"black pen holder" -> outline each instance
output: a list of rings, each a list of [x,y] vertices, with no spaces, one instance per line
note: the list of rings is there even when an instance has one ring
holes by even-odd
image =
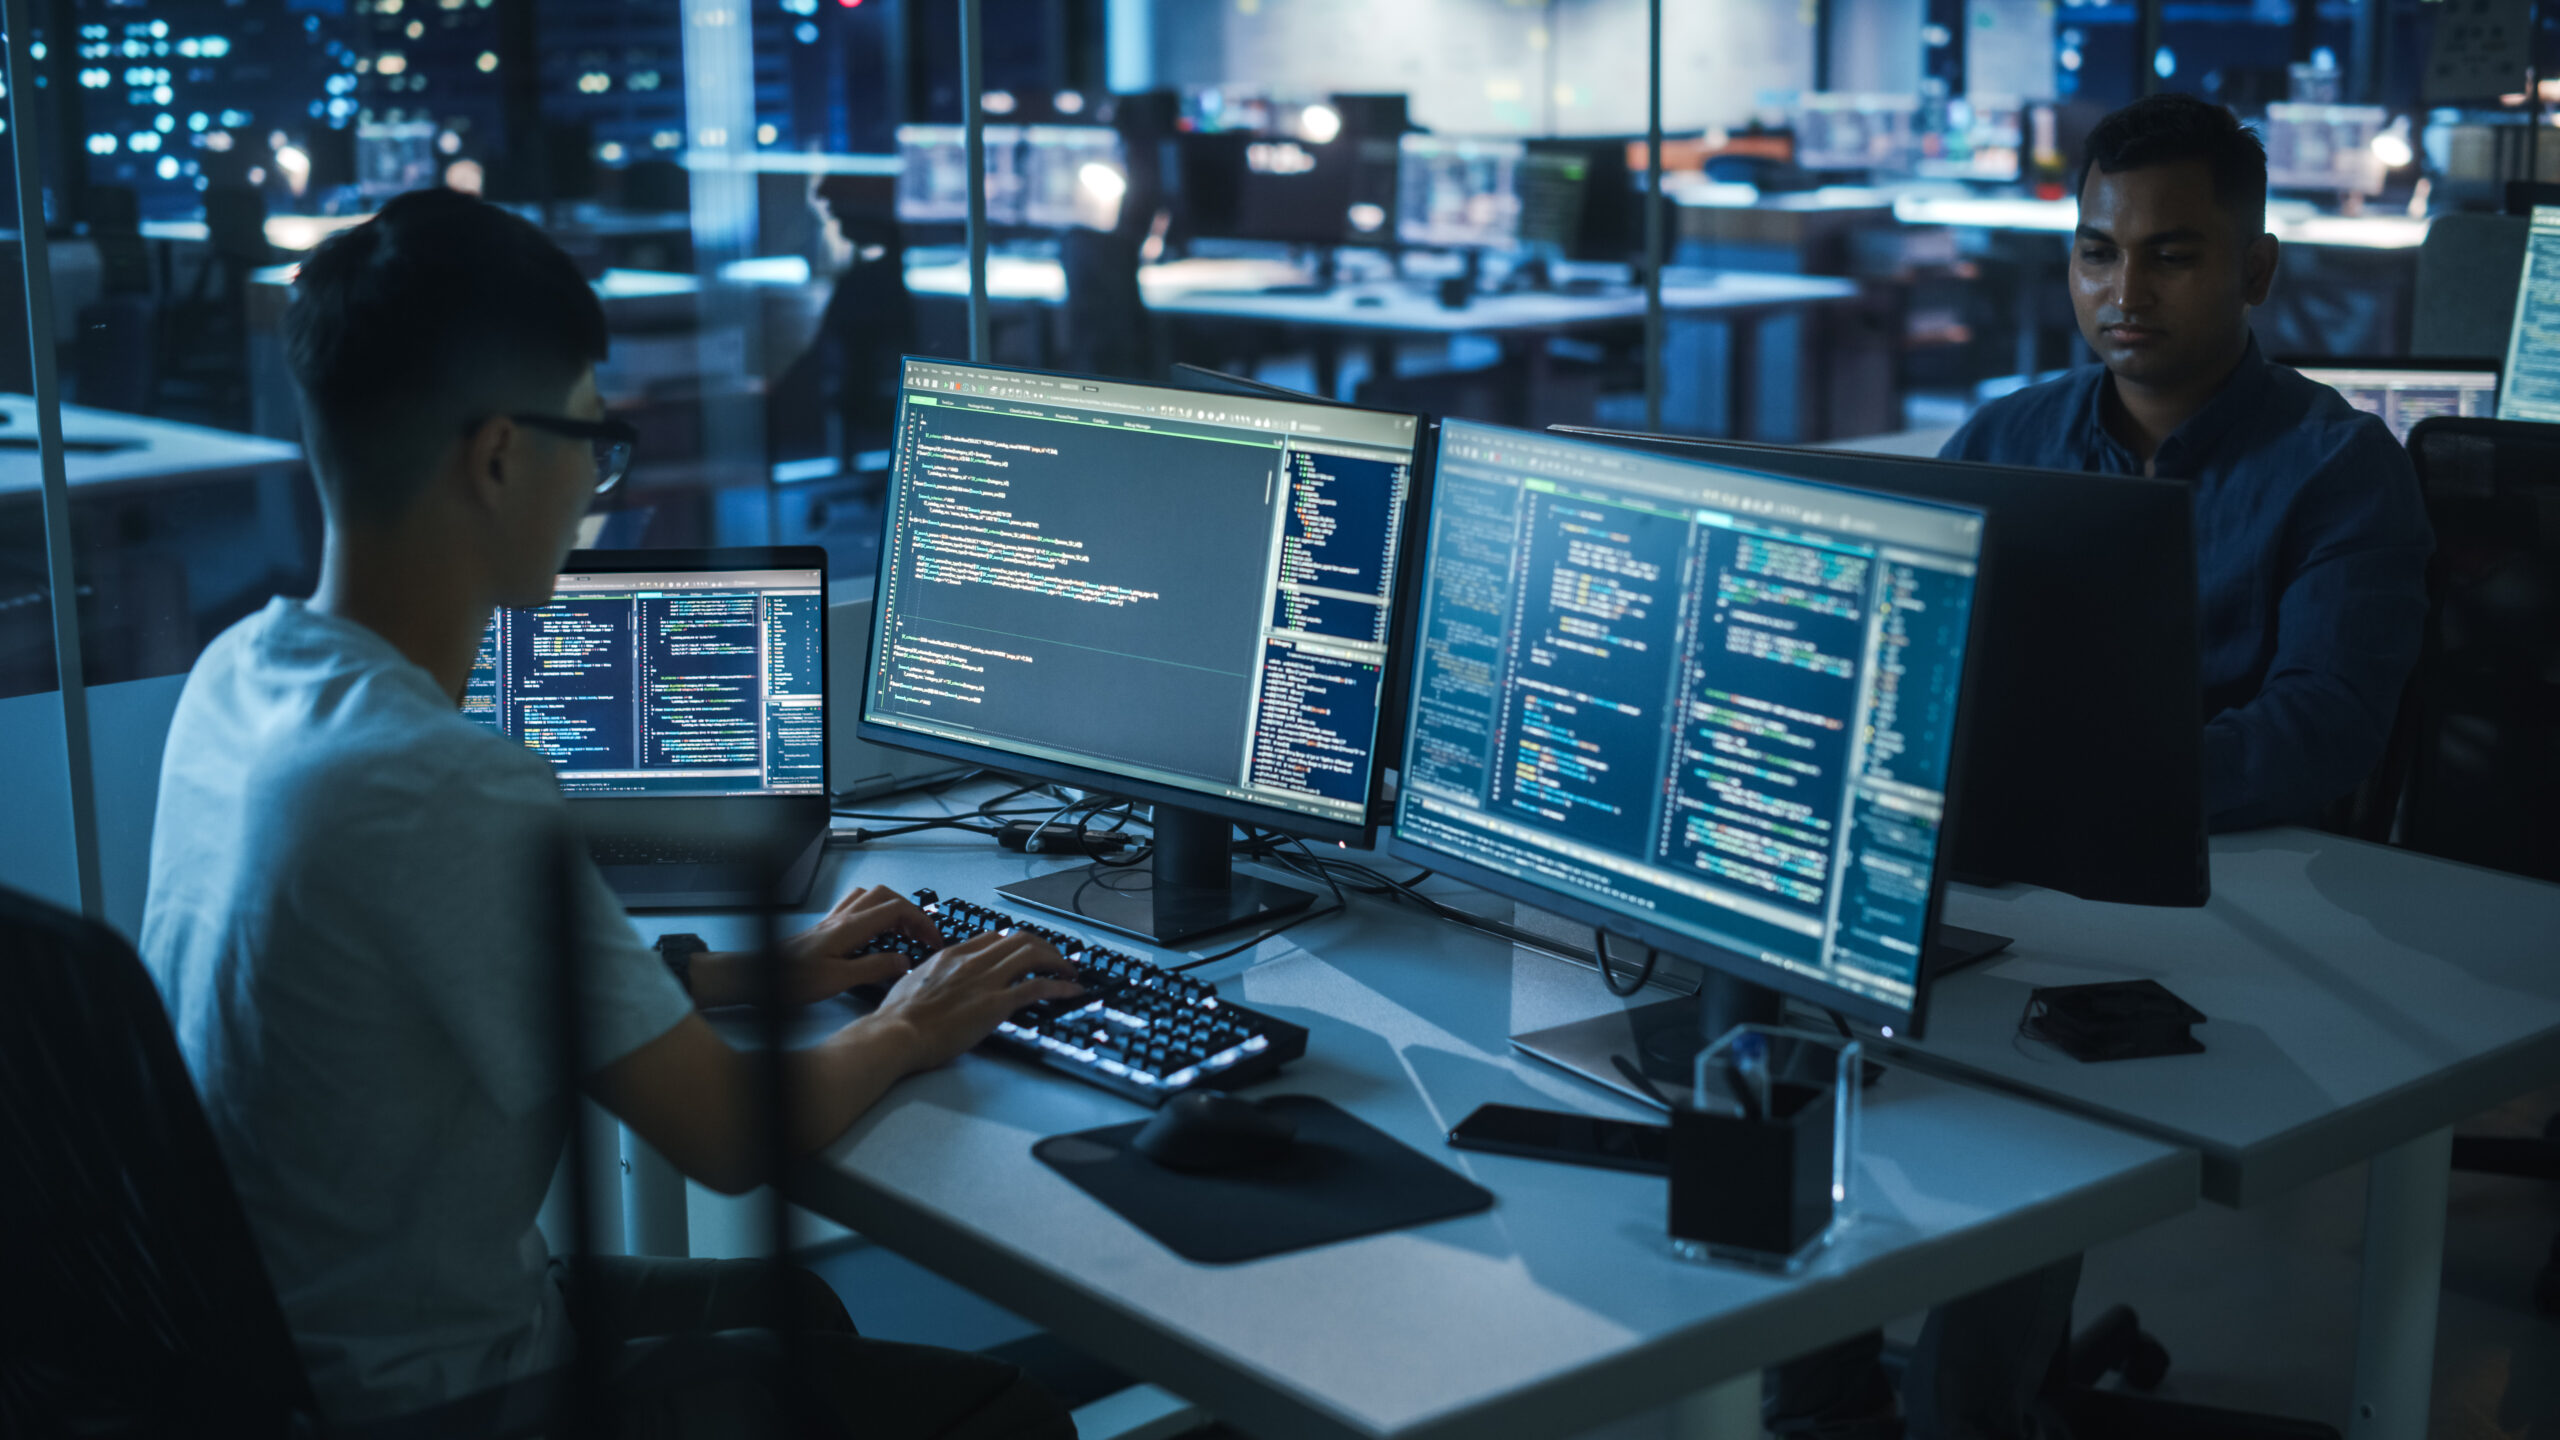
[[[1834,1088],[1781,1081],[1770,1087],[1769,1115],[1758,1120],[1729,1110],[1691,1105],[1673,1110],[1670,1127],[1669,1235],[1684,1255],[1786,1269],[1799,1262],[1830,1227],[1834,1214],[1836,1141],[1839,1109]]]

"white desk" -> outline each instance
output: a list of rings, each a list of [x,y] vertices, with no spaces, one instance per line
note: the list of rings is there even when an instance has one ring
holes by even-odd
[[[1312,921],[1206,973],[1228,994],[1311,1027],[1310,1052],[1257,1091],[1324,1095],[1495,1191],[1498,1205],[1484,1214],[1233,1266],[1194,1265],[1159,1247],[1030,1156],[1038,1137],[1140,1117],[1135,1104],[1065,1078],[979,1055],[904,1083],[810,1168],[803,1202],[1116,1364],[1268,1437],[1561,1436],[1714,1389],[1712,1398],[1754,1432],[1760,1367],[2186,1210],[2197,1184],[2193,1153],[2042,1107],[1899,1070],[1870,1092],[1862,1184],[1891,1218],[1792,1280],[1673,1259],[1664,1242],[1665,1181],[1447,1149],[1444,1132],[1479,1104],[1496,1101],[1646,1118],[1619,1098],[1513,1053],[1509,1034],[1618,1007],[1589,972],[1402,910],[1356,901],[1350,916]],[[980,837],[926,834],[831,858],[815,900],[859,884],[926,885],[988,901],[997,885],[1057,864],[997,850]],[[748,925],[736,916],[640,916],[642,934],[693,929],[715,946],[744,942]],[[823,1025],[852,1012],[834,1001],[804,1022]]]
[[[1892,200],[1895,218],[1907,224],[2007,230],[2068,235],[2077,225],[2078,207],[2074,199],[2044,200],[2023,196],[1904,195]],[[2382,251],[2412,251],[2422,244],[2430,224],[2429,218],[2382,212],[2353,216],[2325,214],[2306,206],[2279,204],[2269,206],[2267,228],[2282,243],[2322,247]]]
[[[1949,921],[2017,937],[2008,958],[1950,978],[1932,993],[1924,1052],[1978,1077],[2202,1152],[2206,1197],[2245,1206],[2356,1162],[2373,1159],[2353,1435],[2415,1438],[2424,1433],[2448,1180],[2451,1124],[2560,1078],[2560,887],[2311,831],[2286,829],[2217,838],[2213,847],[2214,900],[2200,910],[2099,906],[2036,889],[1955,892],[1946,906]],[[2084,1065],[2015,1033],[2033,986],[2155,978],[2213,1018],[2198,1028],[2204,1054]]]
[[[84,494],[122,488],[141,489],[236,479],[293,470],[302,464],[300,446],[269,438],[103,410],[63,406],[62,431],[66,440],[99,439],[140,442],[129,448],[103,452],[67,451],[64,462],[68,485]],[[37,496],[42,486],[39,456],[33,449],[0,449],[0,503]],[[32,438],[37,434],[35,401],[29,396],[0,394],[0,436]]]

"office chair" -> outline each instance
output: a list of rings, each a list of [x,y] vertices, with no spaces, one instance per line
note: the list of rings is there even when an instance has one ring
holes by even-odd
[[[2560,425],[2439,416],[2419,422],[2407,440],[2435,532],[2434,603],[2408,703],[2411,740],[2398,843],[2425,853],[2550,881],[2560,877],[2560,642]],[[2560,1181],[2560,1115],[2537,1138],[2456,1137],[2453,1158],[2456,1170]],[[2560,1238],[2534,1284],[2536,1304],[2546,1313],[2560,1314]]]
[[[129,186],[91,186],[82,194],[88,237],[100,260],[103,293],[76,312],[71,396],[83,406],[135,413],[147,411],[154,386],[156,310],[149,250],[140,230],[139,197]]]
[[[104,926],[0,890],[0,981],[12,998],[0,1011],[0,1275],[0,1433],[25,1434],[294,1436],[314,1430],[317,1410],[275,1297],[152,984],[134,953]]]
[[[132,949],[103,925],[0,888],[0,1046],[0,1434],[224,1440],[519,1440],[543,1433],[547,1414],[522,1406],[499,1415],[486,1394],[385,1423],[336,1428],[324,1422],[153,984]]]
[[[158,365],[153,388],[152,413],[186,412],[187,416],[237,431],[249,429],[248,290],[251,271],[274,262],[277,253],[265,236],[266,205],[263,193],[244,183],[214,185],[203,194],[208,244],[183,295],[174,292],[163,297]]]
[[[1149,317],[1139,281],[1141,247],[1145,232],[1103,231],[1072,225],[1060,235],[1060,256],[1066,291],[1062,312],[1066,369],[1076,373],[1153,381],[1158,375]]]
[[[2419,249],[2412,305],[2409,353],[2418,356],[2462,357],[2506,354],[2530,222],[2523,216],[2453,213],[2435,217]]]

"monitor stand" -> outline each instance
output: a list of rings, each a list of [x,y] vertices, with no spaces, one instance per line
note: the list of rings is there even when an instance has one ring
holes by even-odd
[[[1055,872],[1001,887],[999,893],[1030,905],[1168,948],[1200,935],[1304,911],[1317,899],[1313,893],[1235,873],[1232,864],[1232,825],[1224,818],[1158,804],[1154,810],[1151,860],[1140,865],[1091,865]]]
[[[1711,969],[1703,973],[1698,995],[1659,1002],[1512,1037],[1516,1049],[1649,1105],[1660,1106],[1692,1087],[1697,1051],[1738,1024],[1779,1024],[1784,1006],[1780,993]],[[1924,983],[1998,952],[2010,943],[2009,937],[1940,924],[1925,962]]]

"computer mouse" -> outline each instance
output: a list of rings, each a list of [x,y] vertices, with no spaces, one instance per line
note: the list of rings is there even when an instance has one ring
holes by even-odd
[[[1190,1091],[1171,1099],[1135,1135],[1130,1147],[1165,1168],[1188,1173],[1216,1173],[1259,1165],[1282,1158],[1294,1147],[1297,1127],[1293,1120],[1271,1112],[1252,1101],[1215,1091]]]

